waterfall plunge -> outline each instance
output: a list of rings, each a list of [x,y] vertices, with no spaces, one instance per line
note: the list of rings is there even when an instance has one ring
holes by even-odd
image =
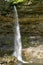
[[[19,24],[18,20],[18,16],[16,6],[14,6],[14,10],[15,20],[14,31],[15,31],[14,44],[14,51],[13,56],[17,57],[17,59],[23,63],[29,63],[22,60],[22,45],[20,32]]]

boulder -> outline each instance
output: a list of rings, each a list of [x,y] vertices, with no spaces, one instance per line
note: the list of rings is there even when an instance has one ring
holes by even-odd
[[[25,57],[27,61],[31,61],[37,63],[37,62],[42,63],[43,63],[43,45],[40,45],[36,47],[31,47],[24,49],[23,50],[23,54]]]

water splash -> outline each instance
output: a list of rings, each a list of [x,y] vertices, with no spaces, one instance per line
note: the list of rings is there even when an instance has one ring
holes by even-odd
[[[15,31],[14,44],[14,51],[13,56],[16,56],[18,60],[24,63],[28,63],[22,60],[22,44],[21,40],[20,29],[18,20],[18,16],[16,6],[14,6],[14,10],[15,20],[14,31]]]

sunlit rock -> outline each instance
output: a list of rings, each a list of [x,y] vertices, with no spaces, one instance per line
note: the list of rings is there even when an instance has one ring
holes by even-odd
[[[2,57],[0,57],[0,62],[4,64],[7,63],[7,64],[12,63],[17,63],[18,62],[17,58],[13,56],[7,56],[9,55]]]
[[[24,55],[27,61],[31,61],[31,59],[34,63],[35,62],[41,61],[38,63],[43,62],[43,45],[39,45],[41,46],[34,47],[30,47],[23,50]]]

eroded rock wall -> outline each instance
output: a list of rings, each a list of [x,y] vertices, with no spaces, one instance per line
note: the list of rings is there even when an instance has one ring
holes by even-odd
[[[21,38],[22,39],[23,48],[29,47],[29,46],[37,46],[37,45],[43,44],[43,2],[41,2],[41,5],[40,2],[35,5],[35,4],[32,5],[30,6],[25,4],[25,5],[17,5],[17,10],[18,10],[19,24],[20,24]],[[9,6],[9,4],[8,5],[6,5],[6,3],[3,2],[3,5],[1,4],[0,5],[2,5],[2,7],[0,8],[0,50],[3,50],[3,49],[5,50],[8,49],[9,50],[10,49],[10,50],[13,50],[13,48],[14,46],[13,45],[14,45],[14,22],[15,22],[15,19],[14,19],[13,6]],[[5,6],[7,6],[7,8],[5,8]],[[5,4],[5,6],[3,6]],[[3,8],[4,7],[4,8]],[[32,43],[33,42],[33,43]]]

